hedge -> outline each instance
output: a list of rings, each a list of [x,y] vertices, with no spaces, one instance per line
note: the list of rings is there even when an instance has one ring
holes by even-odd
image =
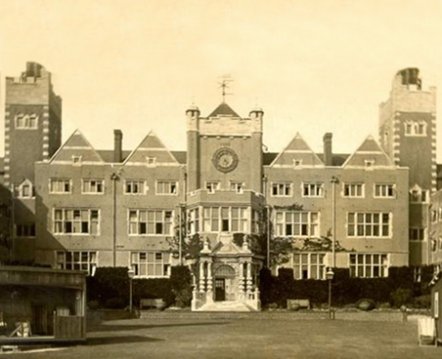
[[[132,290],[133,298],[133,304],[138,307],[140,299],[161,298],[165,301],[166,305],[169,306],[175,303],[180,306],[186,306],[190,305],[191,297],[191,276],[189,268],[185,266],[177,266],[171,268],[171,278],[165,278],[139,279],[133,279],[133,286]],[[87,277],[87,290],[88,302],[95,302],[98,306],[106,308],[125,308],[129,303],[129,280],[127,267],[97,267],[94,277]]]
[[[414,268],[406,267],[394,267],[389,269],[389,278],[354,278],[350,277],[349,269],[343,268],[337,268],[332,283],[332,305],[339,306],[353,304],[362,298],[369,298],[380,304],[386,303],[397,308],[403,305],[425,306],[428,302],[427,298],[429,291],[428,284],[432,275],[432,266],[421,268],[421,282],[414,282]],[[313,305],[320,305],[328,301],[328,280],[294,280],[293,270],[289,268],[280,268],[277,276],[272,276],[268,269],[261,270],[260,279],[261,302],[264,307],[274,302],[280,307],[286,307],[287,299],[309,299]]]

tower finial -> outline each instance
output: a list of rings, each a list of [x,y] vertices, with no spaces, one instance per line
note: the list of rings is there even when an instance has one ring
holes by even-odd
[[[228,95],[233,95],[233,93],[227,93],[226,90],[227,89],[229,88],[229,83],[232,82],[233,82],[233,80],[230,75],[225,75],[221,76],[221,82],[219,82],[219,88],[221,88],[222,92],[222,102],[225,103],[225,97]]]

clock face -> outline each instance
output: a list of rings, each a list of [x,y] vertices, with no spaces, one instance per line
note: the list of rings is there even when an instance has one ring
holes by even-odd
[[[226,147],[222,147],[215,152],[212,160],[216,168],[220,171],[226,173],[232,171],[237,167],[238,163],[238,157],[234,151],[230,148]]]

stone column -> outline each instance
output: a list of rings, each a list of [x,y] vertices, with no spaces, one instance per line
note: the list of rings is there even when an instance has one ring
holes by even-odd
[[[238,284],[238,288],[241,295],[242,295],[245,289],[244,286],[244,263],[240,262],[239,265],[239,269]]]
[[[207,291],[213,292],[212,291],[212,264],[211,262],[207,262]]]
[[[251,268],[251,262],[247,262],[247,266],[246,281],[246,291],[249,292],[252,290],[252,285]]]
[[[211,302],[213,302],[213,291],[212,268],[212,264],[211,262],[207,262],[207,286],[206,301],[210,303]]]
[[[204,262],[202,261],[200,261],[199,266],[200,264],[199,273],[199,292],[204,292],[205,290],[204,285],[205,287],[204,269]]]

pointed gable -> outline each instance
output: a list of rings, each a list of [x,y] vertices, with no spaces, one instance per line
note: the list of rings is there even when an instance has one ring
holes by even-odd
[[[140,164],[147,165],[156,165],[160,164],[167,165],[178,165],[178,161],[176,159],[173,155],[165,146],[152,130],[142,141],[139,145],[127,158],[124,163],[131,165],[135,164],[140,165]]]
[[[394,166],[394,165],[390,158],[383,150],[380,146],[370,134],[359,147],[346,161],[343,165],[343,167],[361,167]]]
[[[58,163],[75,162],[73,161],[84,163],[99,163],[103,162],[102,158],[89,142],[79,130],[75,130],[73,134],[69,137],[63,145],[59,148],[50,161],[52,163]]]
[[[292,167],[297,165],[304,166],[319,166],[324,164],[321,160],[313,151],[308,145],[298,132],[288,145],[274,160],[270,166],[290,166]]]

